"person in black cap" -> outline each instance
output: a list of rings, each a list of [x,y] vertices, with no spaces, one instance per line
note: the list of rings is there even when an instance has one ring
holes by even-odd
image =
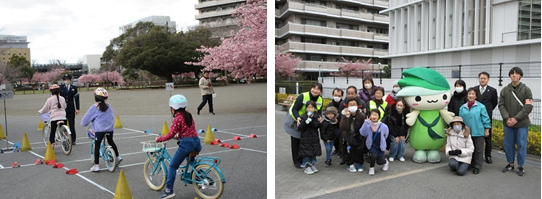
[[[66,115],[70,129],[71,133],[72,141],[72,145],[76,145],[76,140],[75,121],[74,123],[75,115],[79,114],[80,105],[79,100],[79,95],[78,91],[77,86],[71,84],[72,79],[72,75],[70,74],[64,74],[62,77],[64,84],[60,86],[60,95],[65,98],[67,106],[66,111]]]

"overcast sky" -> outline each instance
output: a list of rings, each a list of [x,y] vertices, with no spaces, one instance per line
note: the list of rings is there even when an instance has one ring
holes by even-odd
[[[64,60],[68,63],[76,63],[88,54],[103,54],[111,39],[119,36],[119,27],[153,15],[170,16],[170,20],[176,22],[178,31],[189,26],[197,25],[199,21],[195,20],[196,11],[194,6],[198,0],[162,0],[158,1],[140,0],[104,0],[84,1],[62,0],[19,0],[7,1],[1,0],[0,5],[0,35],[15,35],[26,36],[31,50],[31,58],[41,64],[49,63],[49,60]]]

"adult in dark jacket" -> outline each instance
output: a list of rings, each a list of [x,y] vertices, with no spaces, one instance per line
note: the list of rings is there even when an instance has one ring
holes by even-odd
[[[320,129],[320,136],[324,144],[326,151],[326,160],[324,164],[325,167],[330,167],[331,165],[331,152],[334,145],[334,143],[335,137],[339,137],[340,133],[338,118],[338,110],[333,106],[331,106],[326,109]]]
[[[364,79],[363,80],[362,90],[361,88],[358,94],[360,98],[367,104],[369,103],[369,101],[374,99],[375,97],[375,91],[376,87],[372,78],[370,77],[368,77]],[[367,112],[366,113],[367,115]]]
[[[339,122],[341,121],[343,110],[344,110],[349,107],[348,106],[346,102],[347,98],[355,98],[357,102],[358,106],[358,110],[359,108],[364,114],[368,112],[368,107],[365,102],[361,99],[357,93],[357,88],[354,86],[349,86],[346,90],[346,96],[342,102],[339,106],[338,110],[339,112]],[[337,145],[335,145],[336,149],[338,148],[341,149],[338,145],[338,144],[342,141],[338,140],[340,136],[336,136],[336,141]],[[339,158],[343,157],[342,156],[342,150],[338,150],[337,149]]]
[[[60,94],[66,101],[67,106],[65,110],[66,111],[66,115],[71,133],[72,143],[72,145],[75,145],[76,143],[75,119],[75,115],[79,115],[80,104],[79,99],[79,95],[78,91],[77,86],[71,84],[72,79],[72,75],[68,74],[64,74],[62,78],[63,78],[64,84],[60,86]]]
[[[480,85],[473,87],[476,93],[476,100],[485,105],[488,114],[492,125],[492,115],[493,111],[498,105],[498,95],[496,89],[488,85],[490,75],[486,72],[481,72],[478,76]],[[489,129],[489,136],[485,137],[485,152],[484,156],[485,156],[486,163],[491,164],[492,162],[491,156],[492,146],[492,129]]]
[[[301,132],[300,140],[299,157],[303,158],[301,166],[305,168],[305,174],[312,174],[318,172],[315,166],[317,163],[316,156],[320,156],[322,155],[319,136],[319,131],[320,123],[317,119],[321,116],[314,110],[316,105],[314,101],[310,101],[306,103],[306,112],[300,116],[301,119],[299,127],[299,131]]]
[[[355,164],[359,165],[358,166],[357,172],[363,172],[363,154],[367,151],[365,145],[365,139],[360,135],[359,130],[363,124],[363,121],[367,118],[365,114],[358,108],[357,99],[355,98],[348,98],[346,101],[348,108],[342,111],[342,118],[340,123],[341,137],[341,145],[343,157],[343,162],[347,164],[347,169],[351,172],[356,172],[354,165]]]
[[[286,115],[285,122],[283,128],[287,134],[291,135],[291,146],[293,163],[295,168],[301,169],[302,158],[299,157],[299,153],[300,137],[301,133],[298,129],[301,119],[300,115],[306,112],[305,110],[306,102],[311,101],[315,101],[316,103],[315,112],[318,112],[319,115],[321,115],[323,98],[320,95],[323,88],[320,83],[314,83],[311,87],[310,91],[299,94],[290,108],[288,113]],[[318,120],[320,121],[323,119],[319,118]]]
[[[406,123],[406,116],[408,113],[406,109],[406,102],[400,97],[391,107],[384,117],[382,121],[384,123],[388,126],[389,130],[389,136],[388,140],[390,140],[389,155],[389,161],[392,162],[397,158],[401,161],[405,161],[403,156],[404,154],[406,137],[409,127]]]
[[[459,110],[461,106],[467,102],[467,90],[466,83],[462,80],[457,80],[454,84],[455,90],[452,96],[448,105],[448,111],[453,112],[457,117],[459,114]]]

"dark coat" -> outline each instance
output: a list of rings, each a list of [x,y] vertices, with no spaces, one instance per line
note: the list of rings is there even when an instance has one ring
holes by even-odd
[[[464,92],[458,93],[455,91],[450,100],[450,102],[448,105],[448,111],[452,112],[456,115],[454,116],[458,116],[459,114],[460,107],[468,101],[467,96],[467,92],[466,90],[462,91]]]
[[[363,149],[365,148],[365,142],[366,138],[362,136],[361,135],[359,130],[360,130],[366,117],[366,115],[358,109],[358,111],[355,117],[349,116],[351,117],[347,117],[343,114],[342,117],[340,124],[341,136],[341,140],[344,140],[344,142],[340,142],[341,149],[344,144],[355,147]],[[352,123],[354,126],[354,131],[352,131],[351,126]]]
[[[300,142],[299,157],[306,157],[321,156],[322,154],[318,132],[318,128],[320,127],[320,123],[317,121],[320,116],[316,111],[311,118],[312,121],[308,124],[305,123],[308,117],[306,113],[300,116],[301,120],[298,128],[301,133]]]
[[[485,90],[483,95],[481,94],[480,89],[480,84],[472,88],[476,91],[476,101],[478,101],[485,105],[486,109],[487,112],[491,120],[493,111],[498,105],[498,94],[496,89],[488,85],[486,85]]]
[[[327,117],[324,117],[324,120],[321,125],[320,130],[320,137],[325,143],[328,139],[329,140],[333,141],[334,140],[336,136],[340,136],[340,132],[339,125],[338,121],[333,122],[327,119]]]
[[[393,137],[404,136],[406,137],[408,130],[409,126],[406,123],[406,115],[409,113],[404,109],[402,113],[403,114],[399,114],[396,109],[396,104],[393,104],[382,120],[382,122],[386,124],[388,126],[389,130],[389,134],[393,136]]]
[[[60,85],[60,95],[65,98],[67,106],[66,111],[67,112],[75,112],[75,110],[80,110],[79,95],[77,86],[73,85],[74,84],[70,85],[70,90],[67,90],[67,86],[63,84],[64,85]]]

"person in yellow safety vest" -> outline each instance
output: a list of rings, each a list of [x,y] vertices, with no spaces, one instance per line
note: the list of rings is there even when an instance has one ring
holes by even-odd
[[[320,95],[323,89],[323,85],[317,82],[311,86],[310,91],[302,93],[295,99],[286,115],[285,124],[284,122],[283,128],[287,134],[291,135],[291,140],[292,156],[294,167],[301,169],[302,158],[298,156],[299,152],[301,132],[298,129],[299,124],[300,120],[300,116],[305,112],[305,106],[308,101],[315,101],[316,103],[315,111],[320,115],[322,114],[323,99]],[[317,121],[322,122],[323,120],[320,116]]]
[[[377,87],[375,90],[375,98],[374,100],[370,100],[369,105],[369,110],[378,109],[380,112],[380,116],[379,121],[381,121],[387,108],[388,103],[382,99],[384,95],[384,88],[380,87]]]

